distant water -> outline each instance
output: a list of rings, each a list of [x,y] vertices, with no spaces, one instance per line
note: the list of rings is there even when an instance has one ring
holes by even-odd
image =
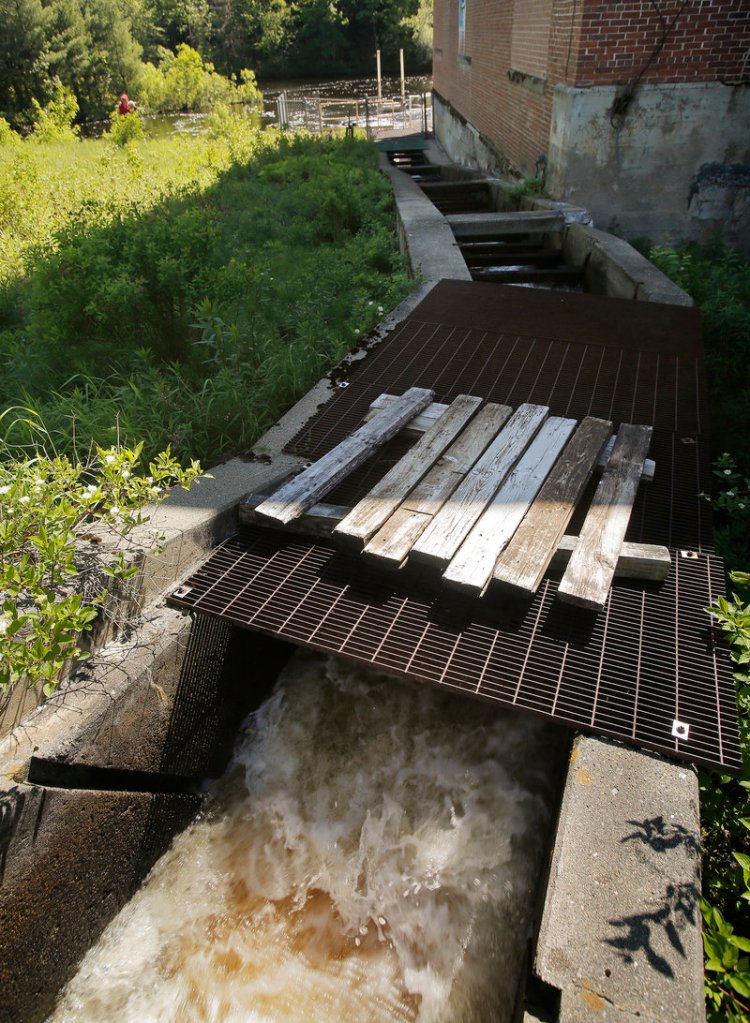
[[[503,1023],[511,1017],[560,767],[561,733],[545,723],[315,655],[299,653],[284,672],[271,697],[248,722],[227,775],[216,787],[211,808],[178,839],[86,958],[51,1018],[54,1023],[363,1023]]]
[[[286,92],[289,99],[293,101],[306,97],[310,99],[360,99],[377,96],[377,78],[362,77],[341,79],[310,79],[276,80],[259,84],[263,95],[263,108],[258,120],[259,125],[268,126],[278,124],[277,109],[277,99],[282,92]],[[161,135],[179,133],[198,134],[202,131],[208,113],[183,113],[163,115],[147,115],[145,121],[149,135]],[[430,91],[432,84],[431,77],[423,75],[405,77],[405,92],[415,95]],[[386,75],[381,82],[384,98],[395,98],[400,96],[400,78]]]

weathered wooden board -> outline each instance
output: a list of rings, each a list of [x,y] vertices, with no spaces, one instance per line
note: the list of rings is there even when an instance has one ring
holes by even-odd
[[[621,578],[639,579],[644,581],[663,582],[667,577],[671,568],[671,556],[668,548],[663,546],[623,542],[615,570],[615,576]],[[571,535],[564,535],[550,565],[550,570],[563,570],[568,563],[579,542],[579,538]]]
[[[429,405],[403,428],[402,437],[418,437],[431,428],[449,407],[446,403],[433,402]],[[391,405],[395,396],[385,393],[380,395],[372,402],[368,411],[363,420],[368,422],[384,409]]]
[[[513,411],[510,407],[491,403],[482,408],[421,482],[401,504],[365,547],[363,554],[366,560],[388,567],[398,568],[408,555],[413,545],[483,452],[499,432]]]
[[[598,611],[605,605],[626,532],[641,475],[642,464],[647,454],[652,434],[652,427],[627,425],[620,426],[611,458],[599,484],[581,531],[579,542],[571,558],[558,590],[559,596],[563,601]]]
[[[538,433],[464,541],[442,576],[448,585],[473,593],[483,592],[492,575],[497,558],[516,530],[576,426],[576,420],[550,417],[541,428]]]
[[[658,581],[665,579],[671,567],[670,551],[665,547],[625,542],[622,547],[615,575],[619,577]],[[335,526],[351,511],[350,507],[319,503],[288,525],[286,530],[302,535],[323,538],[329,538]],[[268,494],[249,494],[244,498],[238,512],[241,524],[251,526],[264,525],[254,512],[257,506],[267,499]],[[578,537],[566,534],[561,540],[558,550],[550,566],[552,570],[560,570],[565,567],[578,542]]]
[[[362,549],[431,468],[478,410],[482,403],[481,398],[460,394],[451,404],[447,410],[420,439],[353,509],[334,531],[335,538],[345,546]]]
[[[449,406],[445,403],[433,402],[405,426],[401,433],[403,437],[420,436],[436,422]],[[385,393],[378,396],[371,404],[365,420],[371,419],[395,400],[396,396]],[[613,435],[602,451],[597,464],[597,470],[603,471],[611,455],[615,439]],[[642,479],[645,483],[653,480],[656,466],[654,460],[646,458],[643,465]]]
[[[600,454],[612,430],[612,422],[585,417],[557,461],[525,517],[495,565],[493,579],[529,593],[535,592],[556,551],[575,510],[576,505],[593,473]]]
[[[548,416],[549,410],[543,406],[524,404],[519,407],[496,438],[468,473],[461,484],[446,502],[413,546],[411,556],[418,560],[440,565],[449,562],[473,527],[501,484],[523,453]]]
[[[429,404],[434,396],[434,392],[421,388],[411,388],[372,420],[365,423],[338,445],[280,489],[256,509],[256,514],[261,518],[277,524],[286,524],[312,506],[381,446],[398,433],[405,424]]]

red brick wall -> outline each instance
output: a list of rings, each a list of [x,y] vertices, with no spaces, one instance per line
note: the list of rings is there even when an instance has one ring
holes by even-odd
[[[655,4],[648,0],[629,0],[613,3],[600,0],[585,0],[576,84],[580,86],[627,83],[640,73],[670,26],[664,45],[640,80],[647,83],[723,81],[728,82],[750,81],[750,0],[677,0],[662,0]]]
[[[500,150],[518,168],[532,173],[538,156],[547,149],[554,86],[559,80],[574,83],[583,4],[578,0],[467,0],[465,48],[463,55],[457,52],[458,0],[436,0],[434,12],[434,56],[433,71],[435,89]],[[514,18],[520,10],[525,12],[518,33],[513,34]],[[538,32],[531,27],[530,13],[540,16]],[[514,70],[533,77],[510,79],[508,73]],[[545,10],[552,12],[545,23],[540,20]]]
[[[434,83],[436,91],[480,131],[519,169],[532,173],[537,156],[547,150],[554,86],[561,82],[578,86],[624,84],[634,79],[642,70],[664,33],[664,24],[656,9],[669,25],[683,6],[683,0],[626,0],[619,2],[596,0],[467,0],[464,55],[457,53],[458,0],[434,0]],[[642,82],[727,81],[750,80],[750,0],[688,0]],[[519,72],[531,72],[537,80],[516,76],[510,79],[514,58]],[[532,28],[532,14],[541,21],[537,32]],[[514,18],[523,20],[514,38]],[[545,10],[551,11],[548,22],[542,23]]]

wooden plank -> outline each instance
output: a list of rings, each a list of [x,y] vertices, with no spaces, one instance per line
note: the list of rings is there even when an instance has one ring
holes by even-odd
[[[435,402],[429,405],[403,428],[401,435],[405,437],[419,437],[434,425],[448,408],[448,404]],[[389,394],[382,394],[371,403],[369,410],[364,418],[365,422],[370,421],[382,410],[390,406],[394,400],[394,396]]]
[[[434,402],[429,405],[402,430],[402,437],[419,436],[432,426],[444,412],[448,408],[447,404]],[[392,395],[385,393],[379,396],[371,403],[370,408],[365,417],[365,421],[372,419],[381,410],[389,406],[397,398]],[[615,439],[613,435],[603,450],[597,464],[597,470],[603,471],[611,455]],[[647,458],[644,463],[642,478],[645,482],[649,482],[654,478],[655,470],[655,462]]]
[[[421,388],[411,388],[386,408],[374,419],[365,423],[337,446],[275,493],[256,509],[256,514],[274,523],[285,524],[297,517],[314,504],[388,440],[400,432],[404,425],[431,402],[435,392]]]
[[[444,572],[443,577],[447,585],[475,594],[483,592],[491,578],[497,558],[516,530],[567,442],[576,426],[576,420],[549,417],[485,510]]]
[[[413,546],[411,556],[418,560],[442,566],[451,560],[497,490],[547,418],[549,411],[547,407],[523,403],[516,411],[503,429],[468,473],[462,483],[446,502]]]
[[[483,452],[496,436],[512,413],[511,407],[488,403],[474,418],[420,483],[402,503],[363,550],[364,559],[387,568],[398,568],[408,555],[413,545]]]
[[[352,510],[348,507],[323,503],[317,503],[302,515],[289,523],[286,527],[286,531],[311,537],[326,538],[330,537],[335,526]],[[240,524],[246,526],[267,526],[268,522],[257,514],[257,507],[268,499],[269,494],[248,494],[239,506],[238,512]]]
[[[643,462],[647,454],[652,434],[652,427],[627,425],[620,426],[611,458],[600,482],[582,528],[579,542],[573,553],[558,590],[560,597],[563,601],[594,610],[600,610],[605,604],[626,532],[641,475]]]
[[[583,420],[561,455],[521,524],[496,563],[493,574],[495,580],[530,593],[535,592],[556,551],[575,510],[576,505],[593,473],[600,454],[610,435],[612,428],[611,422],[589,417]]]
[[[613,435],[606,444],[602,452],[598,463],[597,468],[603,471],[606,467],[612,455],[616,439],[616,436]],[[656,463],[651,459],[645,458],[643,464],[641,479],[645,482],[651,482],[655,475]]]
[[[624,577],[656,581],[661,581],[667,576],[671,566],[670,552],[666,547],[625,542],[622,547],[615,575]],[[350,507],[319,503],[288,525],[287,529],[291,532],[318,538],[328,538],[337,524],[351,511]],[[255,513],[256,507],[267,498],[268,494],[248,494],[239,507],[239,518],[243,525],[253,526],[264,525]],[[566,535],[562,539],[550,568],[554,570],[564,568],[578,542],[578,536]]]
[[[663,546],[623,542],[615,570],[615,577],[637,579],[648,581],[661,582],[667,577],[671,568],[671,556],[668,548]],[[566,534],[562,539],[550,566],[550,570],[561,570],[565,568],[579,541],[578,537]]]
[[[482,398],[465,395],[459,395],[428,431],[369,492],[335,530],[335,537],[346,546],[362,549],[387,520],[400,504],[427,473],[482,405]]]

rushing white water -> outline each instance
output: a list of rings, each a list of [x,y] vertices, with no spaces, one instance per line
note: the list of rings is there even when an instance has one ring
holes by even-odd
[[[483,705],[317,656],[301,653],[292,660],[271,697],[251,719],[210,810],[181,835],[88,955],[50,1018],[55,1023],[193,1023],[416,1021],[420,1023],[492,1023],[510,1019],[541,861],[560,744],[554,730],[528,717],[505,715]]]

